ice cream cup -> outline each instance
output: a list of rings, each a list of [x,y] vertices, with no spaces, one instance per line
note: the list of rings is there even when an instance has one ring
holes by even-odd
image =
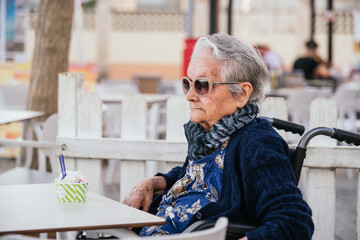
[[[87,197],[87,192],[88,182],[78,183],[63,183],[55,182],[56,186],[56,191],[59,202],[70,202],[68,203],[82,202],[86,201]]]

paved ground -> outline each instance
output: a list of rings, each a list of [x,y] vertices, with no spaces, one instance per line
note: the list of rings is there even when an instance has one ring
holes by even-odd
[[[358,179],[357,174],[355,170],[351,170],[354,176],[349,178],[347,170],[343,169],[337,171],[336,178],[336,210],[335,235],[335,239],[340,240],[356,240],[356,223],[357,201],[357,183]]]
[[[357,175],[355,171],[352,172],[354,176],[349,179],[347,170],[341,169],[336,172],[336,205],[335,240],[352,240],[356,239],[356,216],[357,208],[356,210],[357,198]],[[105,186],[105,196],[115,200],[119,200],[119,176],[115,176],[114,184]],[[0,173],[15,166],[15,160],[9,159],[0,159]]]

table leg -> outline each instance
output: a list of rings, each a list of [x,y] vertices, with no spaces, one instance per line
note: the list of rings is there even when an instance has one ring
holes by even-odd
[[[16,159],[16,166],[19,167],[22,165],[21,158],[22,160],[23,151],[23,147],[19,147],[19,151]],[[21,137],[24,138],[24,137],[26,134],[25,135],[26,124],[24,123],[22,123]]]
[[[33,138],[33,128],[32,123],[28,121],[29,122],[26,122],[24,126],[25,128],[24,136],[24,140],[32,140]],[[26,150],[26,159],[25,166],[26,168],[30,168],[31,167],[33,152],[33,148],[31,147],[27,147]]]
[[[24,155],[24,147],[19,147],[19,152],[16,161],[16,166],[20,166],[24,165],[26,168],[30,168],[31,162],[32,152],[32,148],[26,148],[26,151]],[[24,140],[28,139],[32,139],[32,127],[30,121],[24,121],[23,123],[21,136]],[[25,162],[21,161],[26,157]],[[28,155],[31,155],[30,159],[29,159]]]

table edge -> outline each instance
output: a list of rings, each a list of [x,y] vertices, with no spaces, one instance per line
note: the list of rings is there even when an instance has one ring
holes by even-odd
[[[0,237],[1,235],[10,234],[20,234],[33,233],[54,232],[76,231],[87,230],[107,229],[120,228],[128,228],[132,227],[133,228],[137,228],[146,226],[163,225],[166,223],[165,218],[164,221],[160,222],[148,222],[144,223],[124,224],[113,224],[107,225],[87,226],[80,226],[61,228],[50,228],[38,229],[22,230],[6,231],[0,232]]]

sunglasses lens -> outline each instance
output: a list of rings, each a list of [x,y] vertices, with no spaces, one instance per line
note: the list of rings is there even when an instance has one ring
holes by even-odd
[[[182,80],[182,84],[184,93],[187,94],[190,89],[190,85],[189,81],[185,78],[183,79]]]
[[[200,95],[204,95],[208,93],[209,91],[209,83],[208,81],[203,79],[200,79],[195,81],[194,85],[196,92]]]

